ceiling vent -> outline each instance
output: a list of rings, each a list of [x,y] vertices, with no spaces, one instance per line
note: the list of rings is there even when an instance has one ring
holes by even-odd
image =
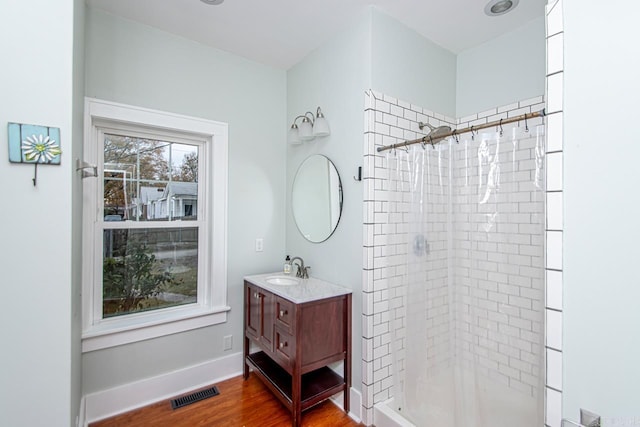
[[[513,10],[518,4],[520,0],[491,0],[485,7],[484,11],[486,15],[491,16],[499,16],[507,13]]]

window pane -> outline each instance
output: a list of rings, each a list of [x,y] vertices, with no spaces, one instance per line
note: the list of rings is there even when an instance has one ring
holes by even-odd
[[[171,145],[172,175],[174,181],[189,182],[197,183],[198,179],[198,147],[192,145],[172,143]]]
[[[103,318],[197,302],[198,228],[164,228],[162,229],[111,229],[103,231]]]
[[[151,139],[109,134],[105,134],[104,147],[104,221],[130,220],[139,221],[156,221],[197,220],[198,168],[199,159],[198,146]]]

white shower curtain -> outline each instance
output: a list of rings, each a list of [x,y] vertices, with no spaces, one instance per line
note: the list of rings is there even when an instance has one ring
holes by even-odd
[[[544,144],[543,125],[530,130],[515,127],[501,132],[467,135],[458,142],[452,138],[435,146],[417,144],[409,148],[388,151],[386,160],[389,168],[387,184],[388,283],[394,407],[419,427],[538,427],[543,424],[543,344],[544,328],[543,253],[544,185],[542,178]]]

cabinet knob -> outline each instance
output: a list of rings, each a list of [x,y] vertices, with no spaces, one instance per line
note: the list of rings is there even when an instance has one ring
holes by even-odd
[[[281,317],[283,317],[289,313],[285,310],[280,310],[279,315]]]
[[[287,346],[287,342],[280,342],[279,344],[279,348],[281,348],[281,349]]]

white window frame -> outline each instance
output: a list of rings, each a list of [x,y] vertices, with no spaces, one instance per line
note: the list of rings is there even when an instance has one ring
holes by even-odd
[[[230,308],[227,304],[227,199],[228,171],[228,124],[91,98],[85,98],[84,160],[98,167],[98,177],[83,178],[83,240],[82,279],[83,283],[82,310],[83,314],[82,351],[87,352],[162,336],[225,322]],[[199,202],[197,208],[197,220],[200,224],[198,259],[198,295],[196,303],[106,318],[102,319],[102,229],[111,227],[120,228],[128,226],[129,221],[109,224],[103,221],[102,195],[98,192],[102,186],[101,179],[103,170],[100,138],[106,133],[128,131],[139,134],[148,132],[176,140],[185,139],[196,142],[199,147],[199,154],[204,160],[205,167],[198,186]],[[166,223],[143,222],[145,228],[166,227]],[[176,221],[174,226],[180,227],[182,222]]]

